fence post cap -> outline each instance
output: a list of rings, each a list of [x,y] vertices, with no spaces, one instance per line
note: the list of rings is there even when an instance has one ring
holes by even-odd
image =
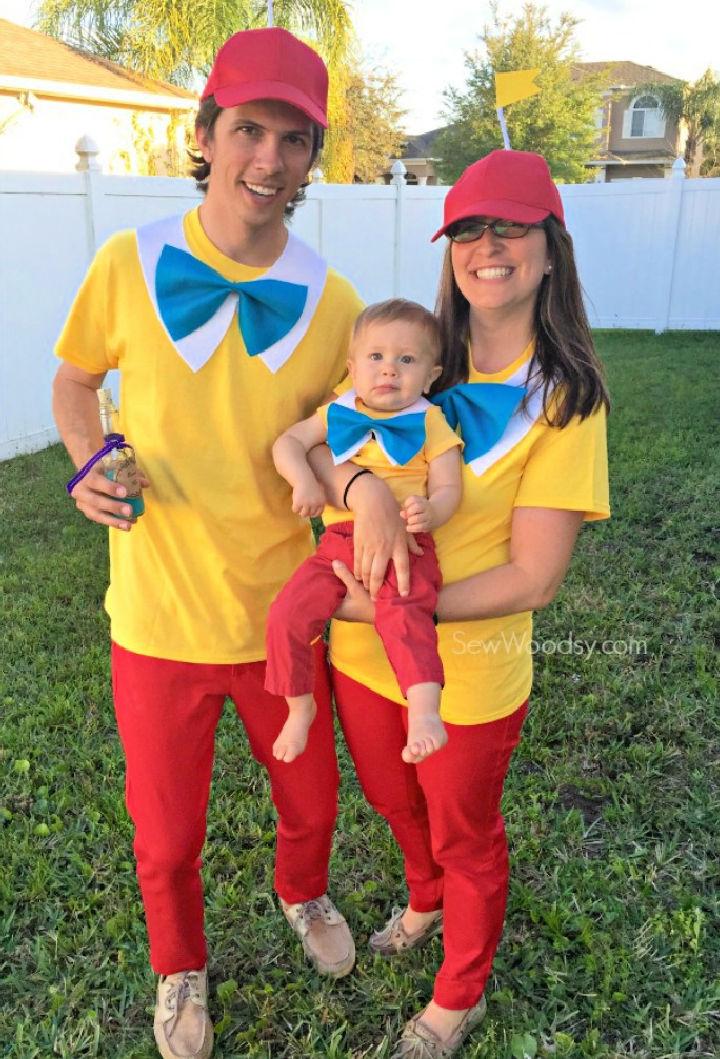
[[[397,186],[397,185],[405,185],[405,176],[407,172],[407,168],[401,160],[397,159],[391,167],[392,183]]]
[[[686,165],[685,159],[681,156],[676,158],[672,165],[672,179],[682,179],[685,175]]]
[[[311,174],[311,179],[312,183],[321,183],[324,179],[324,172],[320,167],[316,167]]]
[[[100,170],[100,165],[98,160],[99,150],[96,142],[88,135],[82,135],[75,144],[75,150],[78,156],[78,161],[76,165],[76,171]]]

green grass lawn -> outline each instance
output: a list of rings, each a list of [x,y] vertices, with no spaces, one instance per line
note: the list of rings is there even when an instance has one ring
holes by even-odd
[[[720,1055],[719,752],[717,672],[713,670],[720,593],[717,548],[720,472],[717,432],[720,335],[616,333],[598,335],[614,399],[610,438],[613,520],[586,528],[559,599],[537,619],[536,685],[531,714],[508,781],[505,806],[514,865],[506,929],[489,986],[489,1016],[463,1054],[488,1059],[529,1056],[670,1057]],[[152,1058],[152,987],[123,800],[123,770],[111,705],[103,595],[106,578],[105,532],[81,517],[63,494],[70,463],[59,446],[0,465],[0,585],[3,626],[0,675],[0,1055],[21,1059],[60,1057]],[[364,804],[343,748],[340,821],[332,866],[333,891],[358,940],[358,969],[333,985],[309,971],[272,899],[273,814],[264,777],[250,757],[243,732],[228,708],[220,727],[206,855],[207,914],[218,1057],[384,1057],[384,1043],[429,996],[440,943],[391,964],[367,955],[366,936],[403,897],[401,862],[383,823]]]

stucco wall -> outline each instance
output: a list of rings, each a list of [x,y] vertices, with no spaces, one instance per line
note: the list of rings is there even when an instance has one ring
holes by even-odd
[[[434,165],[425,161],[417,161],[410,159],[403,159],[406,166],[408,177],[413,176],[420,182],[424,179],[430,186],[438,183]]]
[[[634,95],[612,101],[612,111],[609,142],[609,148],[614,153],[630,154],[636,152],[654,152],[658,154],[669,154],[674,158],[677,153],[676,147],[678,139],[676,124],[666,120],[665,136],[656,138],[634,137],[623,138],[623,123],[626,110]]]
[[[645,178],[664,178],[669,177],[671,171],[670,167],[659,164],[610,165],[606,166],[605,175],[606,182],[622,180]]]
[[[90,135],[100,148],[99,159],[104,172],[111,174],[158,175],[177,175],[177,167],[183,155],[185,114],[181,111],[179,119],[167,113],[107,105],[39,98],[32,100],[32,109],[21,106],[18,96],[0,94],[0,169],[45,172],[72,172],[78,161],[73,146],[82,135]]]

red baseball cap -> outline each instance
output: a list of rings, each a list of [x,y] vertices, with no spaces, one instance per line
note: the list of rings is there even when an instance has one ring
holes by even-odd
[[[328,74],[324,62],[316,52],[283,28],[272,27],[238,32],[228,39],[219,50],[201,98],[213,95],[219,106],[225,108],[262,99],[279,100],[298,108],[313,121],[327,128],[327,108]]]
[[[524,223],[537,223],[552,214],[564,225],[563,205],[545,159],[537,153],[498,149],[468,167],[447,194],[444,205],[444,219],[442,227],[436,232],[431,241],[437,240],[456,221],[475,216],[487,216]]]

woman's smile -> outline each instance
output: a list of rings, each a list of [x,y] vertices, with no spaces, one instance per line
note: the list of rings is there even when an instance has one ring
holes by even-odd
[[[510,277],[515,271],[513,267],[507,266],[489,266],[470,271],[480,280],[501,280]]]

